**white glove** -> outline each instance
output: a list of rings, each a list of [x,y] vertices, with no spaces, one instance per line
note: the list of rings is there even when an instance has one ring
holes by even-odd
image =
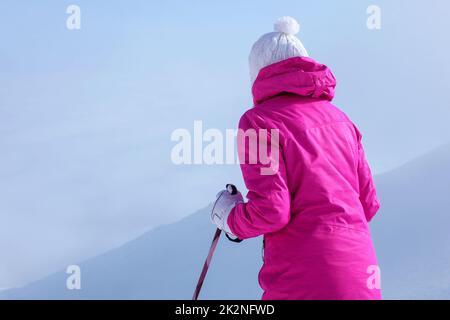
[[[217,195],[216,201],[213,207],[211,214],[211,218],[212,222],[216,224],[218,228],[224,231],[233,237],[236,237],[231,231],[228,225],[227,220],[229,214],[236,204],[244,202],[242,195],[239,191],[233,195],[227,190],[221,190]]]

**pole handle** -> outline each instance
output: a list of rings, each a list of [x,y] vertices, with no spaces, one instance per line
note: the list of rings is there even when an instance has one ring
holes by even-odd
[[[226,190],[232,195],[236,195],[238,192],[238,191],[235,185],[231,184],[227,184],[226,186]]]

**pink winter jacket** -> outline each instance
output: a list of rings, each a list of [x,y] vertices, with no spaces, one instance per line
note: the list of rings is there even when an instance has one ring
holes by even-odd
[[[242,239],[264,235],[264,264],[259,274],[259,282],[264,292],[262,299],[381,299],[381,294],[376,276],[377,262],[368,225],[379,207],[371,172],[365,158],[359,131],[346,115],[331,103],[336,83],[334,76],[327,67],[309,58],[295,57],[267,66],[261,70],[252,88],[255,106],[242,116],[238,127],[243,130],[253,129],[258,132],[262,129],[267,129],[267,154],[274,163],[248,161],[252,154],[248,140],[240,140],[239,147],[242,173],[248,192],[247,196],[248,202],[239,204],[231,211],[227,221],[232,232]],[[269,129],[276,129],[279,136],[279,157],[274,156],[277,149],[271,150],[270,143],[274,136]],[[264,167],[274,167],[273,174],[261,174]]]

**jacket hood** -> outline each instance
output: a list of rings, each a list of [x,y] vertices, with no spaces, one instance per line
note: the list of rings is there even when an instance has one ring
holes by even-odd
[[[336,80],[330,69],[325,65],[321,64],[310,58],[306,57],[293,57],[270,65],[261,69],[252,87],[253,99],[255,105],[259,104],[266,100],[283,93],[291,93],[306,97],[321,98],[329,100],[333,100],[336,84]]]

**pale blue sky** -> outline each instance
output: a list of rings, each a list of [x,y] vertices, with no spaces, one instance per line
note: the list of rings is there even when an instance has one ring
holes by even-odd
[[[119,244],[154,226],[178,219],[207,204],[225,183],[232,181],[243,186],[238,166],[212,166],[175,167],[170,161],[170,132],[181,127],[191,129],[195,120],[203,120],[206,127],[234,128],[241,114],[251,106],[247,65],[247,55],[252,44],[261,34],[272,31],[272,22],[281,15],[290,15],[301,21],[300,37],[312,57],[328,65],[339,79],[335,103],[356,122],[362,131],[370,163],[376,172],[389,170],[450,140],[448,121],[450,117],[450,70],[448,34],[450,23],[447,19],[450,5],[447,1],[298,1],[48,1],[10,1],[0,2],[0,219],[5,222],[0,225],[0,287],[14,286]],[[380,5],[382,12],[382,30],[372,32],[366,28],[366,7],[371,4]],[[77,31],[66,30],[66,6],[77,3],[81,8],[82,29]]]

